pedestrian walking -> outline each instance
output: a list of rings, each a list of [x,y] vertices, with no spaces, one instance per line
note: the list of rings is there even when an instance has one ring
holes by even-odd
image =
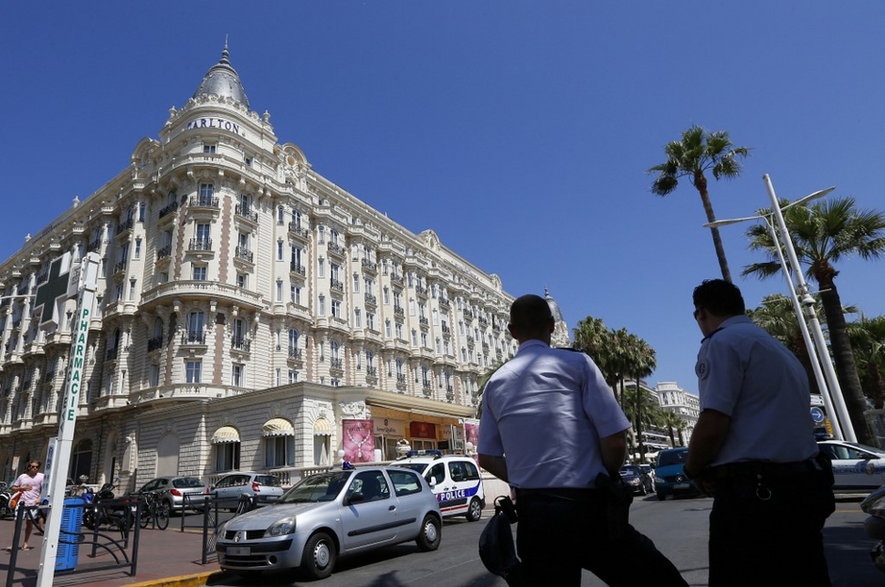
[[[44,474],[38,471],[41,465],[41,461],[30,461],[26,471],[15,480],[11,489],[15,492],[22,492],[18,502],[18,507],[28,507],[38,505],[41,497],[44,480]],[[29,541],[35,525],[39,533],[43,533],[42,519],[36,509],[28,509],[25,515],[25,534],[22,550],[32,550]],[[11,550],[12,546],[6,549]]]
[[[478,447],[480,465],[515,489],[517,515],[517,549],[528,585],[580,586],[582,568],[589,570],[610,585],[687,585],[671,562],[658,551],[652,542],[628,524],[629,494],[621,490],[619,470],[626,458],[626,432],[630,425],[594,362],[584,353],[549,347],[555,323],[546,300],[533,294],[519,297],[511,306],[509,332],[520,343],[516,355],[496,371],[484,388]]]
[[[710,519],[709,554],[709,586],[830,586],[821,533],[825,520],[834,510],[833,482],[831,464],[819,451],[813,435],[808,375],[794,354],[745,316],[744,300],[737,286],[720,279],[705,281],[693,291],[694,316],[704,336],[696,364],[701,412],[689,443],[685,473],[714,498]]]

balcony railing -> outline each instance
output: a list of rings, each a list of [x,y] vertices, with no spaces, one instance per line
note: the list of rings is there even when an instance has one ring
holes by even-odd
[[[406,376],[403,374],[397,374],[397,383],[404,384],[406,383]]]
[[[116,232],[116,235],[120,235],[122,233],[131,229],[134,225],[134,221],[131,217],[124,222],[118,225]]]
[[[163,336],[158,336],[152,338],[148,340],[147,344],[147,348],[148,352],[150,352],[162,348],[163,340]]]
[[[339,359],[334,358],[330,359],[330,368],[335,369],[341,370],[342,368],[342,359]]]
[[[218,209],[219,207],[219,198],[214,196],[192,196],[189,200],[189,207],[213,208]]]
[[[404,316],[404,311],[402,307],[400,306],[394,306],[394,311],[395,315],[400,316]]]
[[[294,235],[303,239],[308,239],[310,235],[310,231],[306,228],[300,226],[293,222],[289,222],[289,231]]]
[[[338,280],[332,279],[331,278],[330,285],[331,289],[334,291],[342,292],[344,291],[344,287],[342,282]]]
[[[257,223],[258,221],[258,213],[252,210],[251,206],[237,204],[235,207],[235,215],[239,217],[244,218],[252,222]]]
[[[332,254],[336,254],[340,256],[344,256],[344,248],[337,243],[329,242],[328,245],[328,252]]]
[[[235,258],[252,263],[254,258],[253,252],[246,247],[241,245],[238,245],[235,250]]]
[[[234,336],[231,340],[231,345],[232,349],[248,352],[250,351],[251,343],[250,339],[246,337],[240,336]]]
[[[122,260],[115,264],[113,272],[118,273],[126,270],[127,265],[127,261],[126,260]]]
[[[171,244],[162,248],[157,251],[157,260],[158,260],[171,256]]]
[[[396,284],[403,285],[404,283],[403,277],[394,273],[390,273],[390,280],[391,282]]]
[[[298,360],[302,359],[302,349],[298,348],[290,347],[288,350],[288,357],[292,359],[296,359]]]
[[[191,345],[195,344],[200,345],[205,344],[205,333],[201,332],[192,331],[183,334],[181,338],[181,344],[186,345]]]
[[[365,303],[371,305],[377,305],[377,300],[376,296],[372,294],[366,293],[364,296]]]
[[[162,218],[178,209],[178,201],[174,201],[163,208],[159,212],[159,218]]]
[[[303,277],[306,275],[306,270],[304,266],[299,263],[295,262],[290,262],[290,272],[294,273]]]
[[[377,374],[377,367],[371,366],[367,366],[366,369],[366,374],[369,376],[376,376]]]
[[[188,251],[212,251],[212,242],[211,238],[192,238],[189,242]]]
[[[377,272],[377,264],[369,260],[364,258],[361,262],[363,269],[373,272]]]

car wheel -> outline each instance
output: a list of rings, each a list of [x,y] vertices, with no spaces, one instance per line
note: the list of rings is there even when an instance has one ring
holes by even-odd
[[[469,505],[468,510],[466,514],[466,519],[470,522],[478,521],[481,517],[482,513],[482,504],[480,499],[474,497],[471,501]]]
[[[308,541],[305,546],[302,558],[302,568],[309,577],[315,579],[320,579],[328,577],[331,573],[335,563],[337,553],[335,543],[331,536],[325,532],[316,532]]]
[[[659,490],[655,492],[659,501],[664,501],[666,497],[666,494],[662,491]]]
[[[431,514],[427,514],[422,522],[421,529],[416,541],[419,550],[424,551],[431,551],[435,550],[439,547],[441,540],[441,524],[438,518]]]
[[[640,494],[643,496],[647,495],[648,491],[646,486],[645,483],[641,483],[640,486]]]

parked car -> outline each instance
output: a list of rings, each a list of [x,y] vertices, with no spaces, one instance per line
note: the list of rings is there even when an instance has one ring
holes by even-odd
[[[692,481],[685,475],[684,465],[688,450],[685,446],[680,448],[666,449],[659,452],[656,461],[654,482],[655,486],[655,491],[659,500],[663,500],[669,495],[697,495],[699,491]]]
[[[391,465],[409,468],[424,476],[440,504],[440,511],[444,517],[463,515],[470,521],[480,520],[485,503],[484,488],[478,467],[473,459],[464,455],[444,455],[438,450],[432,450],[409,451],[404,458],[399,459]]]
[[[648,475],[651,480],[652,484],[652,492],[656,491],[655,490],[655,486],[654,481],[655,472],[652,464],[642,463],[638,465],[643,472]]]
[[[619,471],[621,478],[626,484],[630,486],[634,494],[646,495],[654,490],[654,485],[650,476],[646,473],[637,465],[623,465]]]
[[[290,489],[275,503],[235,517],[222,526],[217,536],[216,550],[221,568],[245,575],[264,570],[296,569],[309,578],[323,578],[331,575],[337,558],[415,539],[419,550],[426,551],[437,549],[441,540],[442,520],[438,503],[426,481],[416,472],[400,467],[373,467],[326,472],[306,477]]]
[[[258,503],[266,503],[276,501],[283,495],[284,491],[278,478],[270,474],[254,472],[231,472],[219,478],[209,491],[210,495],[217,499],[219,507],[235,510],[243,496],[254,497]]]
[[[155,478],[140,488],[139,493],[151,493],[158,494],[169,507],[171,512],[182,512],[186,509],[201,510],[204,504],[207,489],[203,481],[196,477],[180,476],[164,476]]]
[[[841,490],[873,490],[885,484],[885,450],[861,444],[837,440],[818,441],[818,446],[822,452],[829,456],[832,462],[835,481],[834,489]]]

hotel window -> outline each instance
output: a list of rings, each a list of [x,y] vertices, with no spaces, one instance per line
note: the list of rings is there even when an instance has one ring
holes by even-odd
[[[252,167],[252,163],[253,159],[251,157],[247,156],[244,159],[245,165],[248,167]]]
[[[216,472],[220,472],[236,470],[240,468],[240,442],[225,442],[227,443],[215,444],[215,464]]]
[[[188,360],[185,365],[186,371],[186,382],[195,384],[200,383],[201,375],[201,360]]]
[[[280,224],[284,224],[285,214],[285,208],[282,206],[278,206],[277,211],[277,223]]]
[[[248,275],[244,273],[237,273],[236,281],[238,288],[246,289],[248,285]]]
[[[214,144],[204,144],[203,147],[203,153],[216,153],[216,145]]]
[[[404,340],[403,333],[403,327],[402,323],[398,322],[395,323],[396,337],[397,339]]]
[[[366,316],[366,320],[367,328],[374,331],[376,329],[375,324],[375,314],[370,312],[367,312]]]
[[[301,228],[301,224],[302,216],[300,211],[296,210],[292,210],[291,215],[292,223],[294,228]]]
[[[290,289],[291,303],[301,306],[301,287],[296,285],[292,285]]]
[[[290,384],[297,383],[298,381],[299,372],[296,370],[289,370],[288,373],[288,383]]]
[[[208,249],[211,238],[211,226],[207,223],[197,223],[195,226],[196,241],[201,248]]]
[[[318,298],[318,313],[321,317],[326,315],[326,309],[325,298],[322,294]]]
[[[208,183],[201,183],[199,189],[199,203],[202,205],[211,205],[212,199],[214,195],[214,184]]]
[[[324,226],[320,225],[318,228],[318,242],[322,245],[325,241],[325,230]]]
[[[359,274],[355,273],[353,275],[353,292],[355,293],[359,293],[360,289],[360,281]]]
[[[413,347],[418,345],[417,332],[414,328],[411,331],[411,339]]]
[[[140,238],[136,238],[135,241],[135,245],[133,258],[136,259],[140,259],[142,247],[142,239]]]
[[[427,333],[422,332],[421,335],[421,346],[424,348],[430,348],[428,342],[428,337]]]
[[[235,363],[232,366],[232,377],[231,382],[233,386],[238,387],[244,387],[244,365]]]
[[[277,260],[282,261],[284,257],[284,244],[283,240],[278,240],[277,243]]]
[[[385,320],[385,336],[389,339],[392,335],[391,325],[391,321],[389,320]]]
[[[159,385],[160,369],[159,364],[151,364],[149,367],[149,384],[151,387],[155,387]]]
[[[325,277],[325,264],[324,259],[320,258],[319,260],[318,258],[318,277],[322,277],[321,278]]]
[[[192,270],[192,280],[207,280],[207,266],[194,266]]]
[[[280,278],[276,282],[276,302],[283,302],[283,282]]]
[[[331,304],[331,315],[336,318],[341,318],[341,301],[332,299]]]
[[[288,435],[286,436],[281,436],[265,438],[265,468],[277,468],[295,465],[295,440],[294,436]]]
[[[353,312],[354,312],[354,327],[359,328],[361,328],[361,310],[357,308],[355,308]]]
[[[390,291],[388,287],[384,287],[383,290],[383,302],[386,306],[387,305],[391,302],[390,301],[389,297]]]

